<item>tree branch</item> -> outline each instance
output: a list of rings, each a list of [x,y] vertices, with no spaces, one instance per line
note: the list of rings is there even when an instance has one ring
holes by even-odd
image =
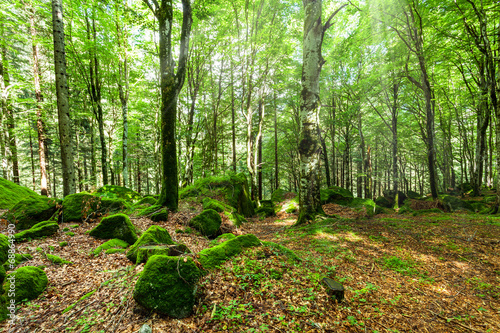
[[[324,34],[328,28],[330,28],[332,25],[331,20],[335,17],[338,12],[348,5],[349,4],[343,4],[343,5],[333,12],[327,20],[323,28],[323,30],[322,34],[324,35]]]

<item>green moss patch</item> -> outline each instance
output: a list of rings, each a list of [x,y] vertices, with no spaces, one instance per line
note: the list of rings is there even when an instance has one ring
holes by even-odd
[[[143,198],[136,203],[135,206],[144,205],[155,205],[157,201],[157,199],[153,196],[147,196]]]
[[[61,203],[57,200],[38,195],[23,198],[12,207],[3,217],[12,223],[15,223],[17,229],[21,230],[30,228],[39,222],[48,220],[52,218],[58,209],[58,204]]]
[[[153,225],[144,232],[140,237],[129,249],[127,253],[127,258],[135,263],[137,259],[137,254],[140,247],[144,245],[163,244],[168,244],[170,245],[174,243],[170,235],[167,230],[163,228],[156,225]]]
[[[116,214],[103,218],[101,221],[94,229],[92,229],[89,235],[100,239],[111,239],[115,238],[123,240],[129,244],[133,244],[138,240],[136,228],[131,222],[128,216],[124,214]]]
[[[182,244],[167,245],[165,244],[160,244],[156,245],[144,245],[138,248],[136,264],[144,263],[148,261],[148,259],[155,255],[178,256],[184,254],[191,253],[191,252],[186,245]]]
[[[449,195],[443,195],[439,197],[441,198],[440,199],[446,212],[452,212],[460,210],[474,211],[474,209],[471,204],[467,201],[462,200],[459,198]]]
[[[348,190],[338,186],[333,186],[327,189],[323,189],[320,191],[321,199],[321,204],[331,203],[346,204],[352,201],[353,197],[353,193]]]
[[[24,230],[20,232],[15,234],[14,237],[16,241],[20,241],[54,235],[58,231],[59,227],[58,222],[48,221],[44,221],[34,225],[34,226],[27,230]]]
[[[155,255],[150,258],[147,262],[142,273],[135,286],[133,296],[137,303],[148,309],[153,310],[159,313],[168,315],[174,318],[185,318],[191,314],[194,306],[194,295],[195,285],[201,275],[200,271],[194,262],[191,257],[173,257],[169,256]]]
[[[166,221],[168,220],[168,210],[165,208],[164,208],[158,212],[152,214],[150,218],[153,222],[157,222]]]
[[[71,264],[73,263],[65,259],[55,255],[50,254],[46,254],[48,260],[55,264],[63,265],[64,264]]]
[[[17,203],[21,200],[27,197],[32,196],[37,196],[37,193],[25,187],[16,184],[3,178],[0,178],[0,209],[12,209],[15,205]]]
[[[143,197],[137,192],[125,187],[113,185],[106,185],[96,190],[95,195],[96,195],[102,198],[115,199],[121,199],[127,201],[134,201],[139,200]]]
[[[86,219],[90,215],[113,213],[126,210],[131,207],[124,199],[101,197],[85,192],[69,195],[65,197],[62,203],[62,208],[63,212],[62,217],[63,222],[69,222],[71,221],[80,222]]]
[[[232,208],[217,200],[207,197],[203,199],[203,210],[211,209],[216,211],[217,212],[232,211]]]
[[[33,300],[43,293],[48,283],[47,277],[44,271],[38,267],[28,266],[24,266],[7,275],[4,291],[9,292],[9,290],[15,290],[15,302],[19,303],[26,300]],[[11,281],[15,281],[13,286],[11,286]]]
[[[285,201],[282,207],[282,211],[284,211],[289,214],[296,213],[298,213],[299,209],[299,200],[298,196],[297,196],[287,201]]]
[[[212,237],[216,236],[219,231],[222,221],[220,216],[215,210],[209,209],[202,212],[198,215],[192,218],[189,222],[189,226],[199,231],[203,235],[208,237]]]
[[[215,239],[210,242],[211,246],[213,246],[219,244],[223,242],[237,237],[234,234],[230,233],[225,233],[219,236]]]
[[[248,234],[244,235],[241,235],[213,247],[209,248],[203,250],[198,253],[199,261],[205,269],[209,269],[218,266],[230,258],[242,252],[246,248],[257,246],[261,245],[261,241],[257,237],[252,234]]]
[[[68,242],[67,241],[63,241],[59,243],[60,248],[61,247],[64,247],[68,245]]]
[[[8,238],[6,235],[0,233],[0,264],[2,264],[7,261],[8,257],[8,251],[10,246]]]
[[[111,249],[106,250],[105,253],[108,254],[121,253],[125,253],[126,251],[126,249],[111,248]]]
[[[282,189],[278,189],[274,191],[271,196],[271,201],[275,204],[282,202],[284,200],[284,196],[288,192]]]
[[[241,215],[235,212],[230,213],[226,212],[224,214],[228,217],[229,221],[235,226],[238,227],[242,224],[247,222],[247,220]]]
[[[126,249],[129,245],[126,241],[119,239],[112,239],[108,241],[107,241],[99,246],[92,252],[94,256],[95,256],[99,255],[102,251],[106,251],[109,249]]]
[[[248,183],[245,174],[241,173],[237,174],[233,173],[226,174],[228,175],[217,177],[209,177],[196,180],[194,184],[186,187],[179,192],[180,199],[191,197],[222,197],[227,204],[235,209],[237,213],[247,217],[254,215],[254,208],[249,194]]]

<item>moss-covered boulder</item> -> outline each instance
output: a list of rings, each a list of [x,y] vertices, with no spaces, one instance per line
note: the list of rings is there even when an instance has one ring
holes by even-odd
[[[373,200],[369,199],[358,198],[354,198],[351,202],[347,204],[348,207],[357,208],[363,208],[366,210],[366,214],[369,216],[374,216],[372,215],[383,213],[383,209],[374,202]]]
[[[137,192],[125,187],[114,185],[106,185],[94,191],[96,195],[102,198],[115,199],[120,199],[131,202],[136,201],[142,199],[142,196]]]
[[[276,215],[273,202],[270,200],[261,200],[260,202],[261,206],[256,209],[256,211],[257,215],[261,218],[265,218]]]
[[[461,192],[466,193],[471,192],[473,189],[472,185],[470,183],[466,182],[463,183],[458,185],[457,187]]]
[[[231,239],[236,238],[237,237],[233,234],[231,233],[225,233],[218,236],[218,237],[214,239],[210,242],[211,246],[214,246],[221,243]]]
[[[93,214],[94,216],[98,213],[102,214],[119,212],[130,208],[131,207],[124,199],[101,197],[85,192],[81,192],[75,194],[69,195],[65,197],[62,203],[62,221],[65,222],[72,222],[70,221],[80,222],[86,219],[89,215]]]
[[[323,204],[331,203],[346,204],[350,202],[353,198],[353,193],[348,190],[338,186],[332,186],[331,188],[325,189],[320,190],[321,202]]]
[[[420,199],[422,197],[419,193],[409,190],[407,192],[407,197],[411,199]]]
[[[168,210],[165,208],[163,208],[163,209],[157,212],[152,214],[150,218],[153,222],[157,222],[166,221],[168,220]]]
[[[192,253],[187,246],[183,244],[174,244],[172,245],[160,244],[157,245],[145,245],[138,248],[136,264],[144,263],[148,261],[148,259],[155,255],[178,256],[183,254]]]
[[[137,260],[137,256],[138,250],[141,246],[150,245],[161,244],[165,244],[170,245],[175,244],[167,230],[157,225],[153,225],[144,232],[140,237],[129,249],[127,253],[127,258],[135,263]]]
[[[191,257],[175,257],[159,255],[155,255],[148,260],[141,275],[136,283],[133,296],[137,303],[146,308],[174,318],[184,318],[188,316],[192,313],[195,299],[194,297],[195,285],[201,275],[200,271],[194,262]]]
[[[283,189],[278,189],[274,191],[271,196],[271,201],[275,204],[279,203],[283,201],[287,192]]]
[[[213,247],[209,248],[203,250],[198,253],[199,261],[205,269],[208,269],[216,267],[230,258],[242,252],[246,248],[257,246],[261,245],[261,241],[257,237],[252,234],[246,234],[233,238]]]
[[[217,212],[232,211],[232,209],[223,203],[217,200],[207,197],[203,199],[203,210],[211,209],[217,211]]]
[[[467,201],[462,200],[456,197],[449,195],[442,195],[440,199],[441,199],[445,211],[449,212],[453,212],[459,210],[475,211],[471,204]]]
[[[12,223],[15,223],[17,229],[21,230],[30,228],[39,222],[51,219],[58,209],[60,202],[59,200],[45,197],[46,196],[34,195],[33,196],[29,196],[22,199],[13,206],[3,217]]]
[[[45,272],[41,268],[30,266],[24,266],[7,275],[4,290],[8,293],[15,290],[15,302],[19,303],[26,300],[31,300],[35,299],[42,294],[48,284],[48,280]]]
[[[224,214],[226,215],[228,219],[233,225],[237,227],[242,226],[240,225],[247,222],[247,221],[243,216],[235,212],[230,212],[232,213],[225,212]]]
[[[8,260],[3,264],[3,268],[7,271],[14,270],[19,264],[33,259],[32,255],[28,254],[25,254],[15,253],[13,258]]]
[[[192,218],[189,222],[189,226],[199,231],[203,235],[208,237],[212,237],[216,236],[219,231],[222,221],[220,215],[215,210],[209,209],[202,212],[196,216]]]
[[[144,205],[155,205],[157,201],[157,199],[153,196],[147,196],[143,198],[136,203],[135,206]]]
[[[480,202],[472,202],[471,205],[474,210],[476,213],[485,214],[489,213],[491,210],[490,206],[484,203]]]
[[[2,264],[6,262],[8,258],[8,251],[10,246],[8,238],[6,235],[0,233],[0,264]]]
[[[9,209],[13,208],[16,203],[25,198],[31,196],[37,196],[37,193],[23,186],[18,185],[14,183],[3,178],[0,178],[0,209]]]
[[[383,196],[389,201],[390,205],[390,207],[393,207],[395,204],[396,192],[393,190],[387,190],[383,191]],[[406,194],[400,191],[397,192],[398,198],[398,206],[400,206],[404,204],[404,202],[407,198]]]
[[[199,179],[192,185],[188,186],[180,191],[179,195],[181,199],[189,197],[196,197],[200,196],[209,197],[222,197],[227,204],[236,209],[237,213],[247,217],[254,215],[254,208],[250,196],[246,176],[242,173],[237,174],[233,173],[226,174],[228,175],[217,177],[210,177]]]
[[[67,264],[71,264],[73,263],[65,259],[55,255],[50,254],[46,254],[48,260],[53,263],[55,264],[62,265]]]
[[[377,197],[375,201],[376,205],[387,208],[392,208],[393,206],[389,200],[382,196],[378,197]]]
[[[134,244],[138,240],[136,227],[132,224],[128,216],[122,213],[104,217],[101,221],[95,228],[90,231],[89,235],[101,239],[111,239],[115,238],[120,239],[130,244]]]
[[[30,229],[24,230],[18,233],[14,234],[15,241],[21,241],[29,239],[40,238],[46,236],[50,236],[55,234],[59,230],[59,226],[57,222],[51,221],[44,221],[36,224],[32,227]]]
[[[99,255],[102,251],[105,251],[109,249],[124,249],[128,247],[129,245],[130,244],[125,241],[117,238],[107,241],[96,248],[92,253],[95,256]]]

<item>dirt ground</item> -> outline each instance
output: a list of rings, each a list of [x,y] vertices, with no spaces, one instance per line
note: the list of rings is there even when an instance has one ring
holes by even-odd
[[[433,214],[422,216],[383,214],[368,219],[362,212],[332,204],[323,207],[327,213],[337,215],[299,228],[292,228],[297,216],[285,213],[263,220],[253,219],[238,229],[226,227],[237,234],[253,233],[262,240],[279,243],[294,251],[302,260],[296,261],[267,247],[252,248],[200,279],[193,316],[181,320],[165,317],[143,309],[136,304],[132,296],[134,285],[144,265],[134,266],[123,253],[91,255],[91,251],[104,242],[86,234],[95,224],[62,223],[58,235],[17,245],[17,252],[33,254],[33,259],[20,265],[44,266],[49,280],[47,290],[36,300],[20,305],[16,324],[10,328],[4,321],[0,329],[4,332],[137,332],[144,323],[150,325],[154,332],[441,332],[500,332],[500,216],[488,216],[469,213]],[[170,215],[167,222],[157,224],[167,229],[175,241],[183,242],[195,253],[210,245],[210,241],[198,235],[174,232],[183,228],[194,212],[181,212]],[[322,281],[324,277],[333,278],[345,286],[345,301],[338,303],[330,298]],[[45,253],[55,254],[73,262],[68,265],[54,265],[46,258]],[[154,223],[146,218],[132,218],[132,222],[143,231]],[[75,235],[71,236],[62,231],[68,227]],[[69,246],[59,247],[60,241],[67,241]]]

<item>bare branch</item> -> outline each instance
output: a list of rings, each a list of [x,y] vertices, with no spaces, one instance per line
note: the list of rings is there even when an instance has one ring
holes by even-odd
[[[325,24],[323,28],[323,36],[324,34],[328,28],[332,26],[331,20],[335,17],[338,12],[348,5],[349,4],[343,4],[343,5],[333,12],[328,19]]]

